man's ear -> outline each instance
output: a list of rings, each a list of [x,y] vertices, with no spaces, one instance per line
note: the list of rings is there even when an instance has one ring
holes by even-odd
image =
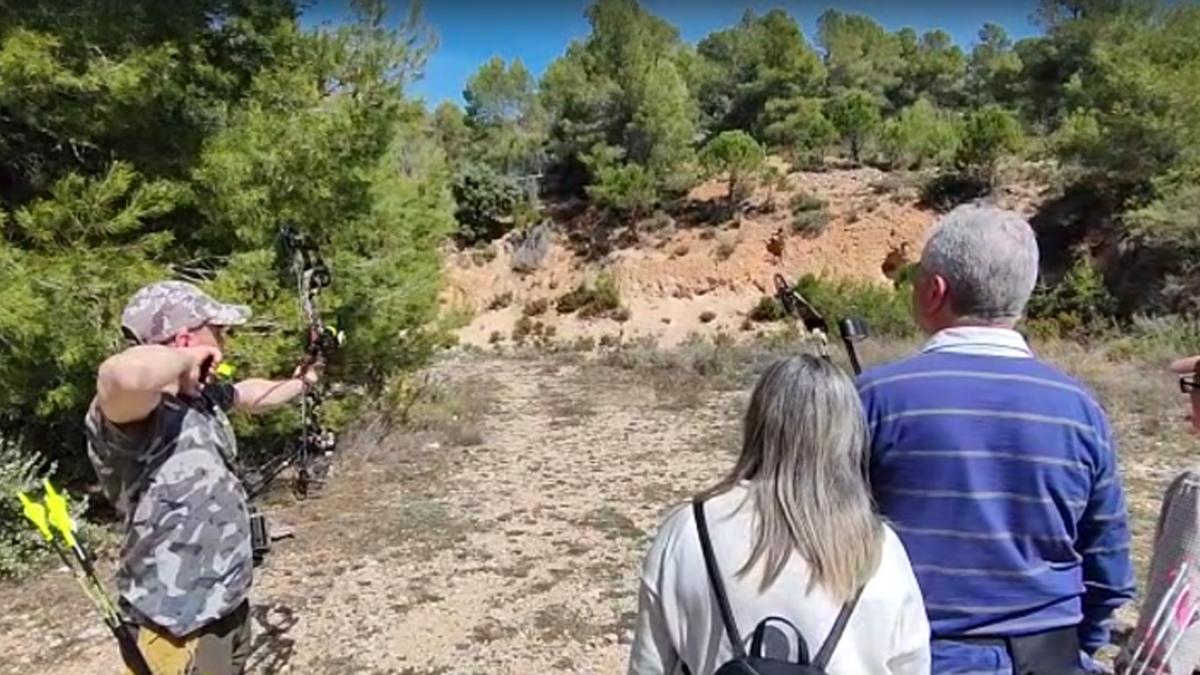
[[[949,288],[945,278],[933,273],[928,279],[927,290],[930,310],[936,312],[948,307],[949,299]]]
[[[194,338],[188,329],[185,328],[177,333],[172,340],[172,345],[176,347],[188,347],[192,346],[194,342]]]

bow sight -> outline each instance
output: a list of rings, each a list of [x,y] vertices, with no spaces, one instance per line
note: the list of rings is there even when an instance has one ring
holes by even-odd
[[[776,288],[776,298],[787,315],[802,322],[807,333],[812,336],[817,343],[819,353],[823,356],[828,356],[828,339],[829,327],[826,319],[795,287],[789,284],[783,276],[777,274],[774,279]],[[838,328],[843,345],[846,351],[855,375],[861,374],[861,367],[855,344],[867,338],[869,334],[866,323],[858,317],[846,317],[838,322]]]

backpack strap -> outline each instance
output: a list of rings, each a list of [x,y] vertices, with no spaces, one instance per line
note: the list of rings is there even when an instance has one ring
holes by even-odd
[[[850,600],[845,603],[835,620],[833,627],[812,663],[813,666],[822,671],[826,670],[827,665],[844,631],[852,613],[862,593],[861,587]]]
[[[735,658],[744,660],[747,656],[741,641],[740,636],[719,571],[708,530],[703,499],[698,497],[693,500],[693,511],[707,573],[711,587],[716,597],[722,621],[733,650]]]

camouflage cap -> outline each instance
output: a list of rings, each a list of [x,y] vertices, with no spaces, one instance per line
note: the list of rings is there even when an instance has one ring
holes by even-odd
[[[142,344],[163,343],[183,330],[192,330],[206,324],[228,326],[244,324],[252,315],[248,306],[221,304],[192,284],[179,281],[163,281],[150,284],[140,289],[128,302],[122,314],[122,326]]]

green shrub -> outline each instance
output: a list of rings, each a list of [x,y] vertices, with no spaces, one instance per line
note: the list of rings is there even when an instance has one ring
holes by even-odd
[[[574,351],[583,352],[590,352],[594,350],[596,346],[596,340],[591,336],[578,336],[571,346]]]
[[[522,309],[523,316],[537,316],[543,314],[549,308],[549,299],[545,298],[540,298],[526,302]]]
[[[516,320],[511,334],[511,338],[514,343],[523,344],[526,338],[534,334],[536,326],[540,326],[541,322],[535,322],[528,316],[523,315]]]
[[[556,303],[556,311],[561,314],[578,313],[579,318],[593,318],[612,313],[620,308],[620,295],[614,279],[610,274],[599,274],[591,286],[585,282],[560,297]]]
[[[1178,316],[1147,317],[1135,316],[1128,324],[1121,327],[1120,331],[1107,337],[1103,347],[1110,360],[1123,360],[1138,359],[1163,364],[1181,356],[1200,353],[1200,320]]]
[[[44,461],[36,455],[23,452],[14,444],[6,444],[0,438],[0,578],[13,578],[23,575],[46,557],[47,549],[40,543],[40,539],[22,514],[20,502],[16,498],[16,492],[23,491],[36,491],[45,470]]]
[[[513,293],[510,291],[494,296],[488,304],[486,308],[490,311],[502,309],[507,307],[512,303],[513,297]]]
[[[789,203],[793,216],[791,225],[793,232],[809,238],[818,236],[825,231],[831,219],[831,215],[826,208],[827,204],[826,200],[805,190],[800,190],[790,198]]]
[[[827,204],[826,200],[814,194],[804,190],[799,190],[789,199],[789,206],[794,213],[817,210],[825,208]]]
[[[587,305],[590,301],[592,293],[590,288],[586,284],[583,283],[559,297],[555,304],[556,311],[561,314],[570,314],[575,312]]]
[[[911,293],[907,284],[897,288],[868,283],[842,280],[834,281],[820,279],[813,275],[806,275],[797,281],[795,287],[828,321],[832,330],[838,321],[850,317],[858,317],[866,322],[870,335],[881,337],[909,337],[917,332],[911,317]]]
[[[921,187],[920,204],[940,212],[947,212],[959,205],[970,201],[987,194],[992,189],[988,182],[980,178],[968,174],[948,173],[941,173],[933,176]]]
[[[820,99],[801,97],[788,98],[774,98],[768,101],[764,113],[766,124],[763,130],[764,137],[775,148],[786,151],[794,165],[807,168],[819,168],[828,149],[838,139],[838,129],[825,117]]]
[[[955,159],[960,169],[989,184],[994,183],[997,164],[1002,157],[1020,152],[1024,139],[1020,123],[1013,114],[995,105],[988,105],[971,112],[963,122],[961,140],[956,152]]]
[[[701,148],[698,158],[708,176],[725,175],[727,182],[727,199],[731,205],[743,200],[749,191],[751,181],[764,164],[766,157],[764,149],[754,138],[743,130],[723,131],[712,139]]]
[[[470,250],[470,256],[473,263],[477,266],[484,266],[490,263],[496,259],[497,255],[496,248],[492,245],[481,241],[476,243]]]
[[[951,115],[939,110],[925,99],[920,99],[886,124],[882,134],[882,149],[892,165],[899,168],[917,168],[925,166],[946,166],[954,159],[960,142],[957,124]]]
[[[640,165],[632,163],[604,169],[599,172],[595,183],[587,187],[587,195],[599,205],[613,211],[636,219],[653,208],[658,203],[658,189],[652,174]]]
[[[807,238],[812,238],[820,235],[826,230],[832,217],[828,211],[823,208],[818,210],[797,212],[793,217],[791,225],[794,233],[799,234]]]
[[[524,201],[524,194],[517,182],[500,174],[486,164],[476,163],[464,166],[453,176],[452,193],[456,206],[454,216],[458,223],[458,236],[461,242],[468,245],[478,242],[488,242],[500,237],[513,228],[518,205]]]
[[[771,322],[783,320],[786,316],[784,309],[775,296],[771,295],[766,295],[761,297],[759,301],[750,311],[747,316],[750,321],[759,322]]]
[[[621,161],[624,153],[621,149],[598,143],[590,153],[581,158],[593,173],[593,180],[586,188],[587,195],[595,203],[611,212],[636,219],[651,211],[659,200],[659,186],[653,173],[641,164]]]
[[[1029,331],[1045,338],[1062,337],[1080,338],[1087,334],[1100,334],[1112,325],[1112,317],[1117,307],[1116,300],[1108,290],[1102,275],[1088,257],[1084,256],[1075,261],[1064,277],[1055,285],[1040,284],[1030,299],[1026,313],[1027,317],[1026,324]]]

